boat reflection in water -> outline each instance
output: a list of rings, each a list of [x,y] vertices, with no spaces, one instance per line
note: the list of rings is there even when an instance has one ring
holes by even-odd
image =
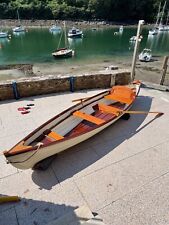
[[[52,25],[53,26],[49,28],[49,31],[52,32],[60,32],[62,29],[60,26]]]
[[[60,29],[61,30],[57,29],[59,30],[49,30],[49,31],[52,35],[56,35],[60,34],[62,30]]]
[[[10,38],[6,38],[8,37],[4,38],[0,38],[0,50],[3,49],[4,46],[8,44],[9,44],[10,40]]]
[[[83,40],[83,38],[79,38],[71,39],[73,38],[68,38],[69,45],[72,46],[78,45],[82,44]]]
[[[17,37],[25,36],[26,32],[25,31],[21,31],[19,32],[13,32],[13,35]]]

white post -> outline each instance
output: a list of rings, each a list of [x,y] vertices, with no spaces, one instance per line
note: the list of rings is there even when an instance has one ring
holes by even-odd
[[[135,70],[137,55],[139,44],[140,40],[141,42],[140,35],[141,25],[145,24],[144,23],[144,20],[139,20],[137,32],[136,41],[134,50],[132,63],[131,74],[131,80],[134,80],[135,76]]]

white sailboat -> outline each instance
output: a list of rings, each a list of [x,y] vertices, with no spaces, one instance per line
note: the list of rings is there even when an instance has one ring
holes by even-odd
[[[123,29],[123,25],[122,24],[119,28],[119,33],[122,33],[124,28]]]
[[[161,6],[161,2],[159,5],[159,7],[157,17],[155,25],[153,29],[149,30],[149,35],[157,35],[158,33],[158,26],[160,18],[161,11],[160,13]]]
[[[167,26],[163,25],[163,21],[164,13],[166,5],[166,0],[165,3],[164,3],[161,15],[160,22],[158,27],[159,31],[167,31],[166,27]]]
[[[166,30],[169,31],[169,24],[168,26],[169,18],[169,13],[168,11],[166,22]]]
[[[65,46],[63,48],[59,48],[62,37],[63,32],[61,35],[61,36],[58,46],[57,50],[54,52],[52,54],[54,58],[65,58],[72,57],[74,55],[74,51],[68,47],[68,43],[66,33],[66,26],[64,21],[64,40],[65,44],[64,42]]]
[[[19,25],[15,27],[12,29],[14,33],[15,32],[25,32],[25,28],[21,25],[21,23],[19,15],[19,11],[17,9],[18,23]]]
[[[60,32],[61,31],[61,27],[54,24],[49,28],[50,33],[51,32],[52,33],[56,32]]]
[[[8,33],[3,31],[0,31],[0,38],[7,38],[8,37]]]

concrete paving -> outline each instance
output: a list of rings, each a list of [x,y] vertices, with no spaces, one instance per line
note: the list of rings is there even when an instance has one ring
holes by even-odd
[[[21,202],[2,204],[0,206],[0,225],[44,225],[83,205],[87,205],[91,211],[99,214],[105,224],[110,225],[169,225],[169,188],[169,125],[169,93],[151,88],[141,88],[140,94],[133,106],[133,110],[158,111],[164,112],[163,116],[156,118],[154,114],[144,115],[132,115],[128,121],[121,120],[94,137],[58,155],[49,168],[45,171],[19,170],[6,163],[2,151],[11,147],[18,141],[48,119],[72,105],[72,99],[94,95],[101,90],[83,91],[76,93],[66,93],[43,96],[0,102],[0,195],[17,195],[21,197]],[[17,109],[29,103],[33,103],[36,105],[31,109],[29,114],[22,115]]]

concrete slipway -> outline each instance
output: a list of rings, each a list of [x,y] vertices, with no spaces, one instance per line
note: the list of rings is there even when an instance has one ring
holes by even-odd
[[[98,213],[107,225],[169,225],[169,160],[169,93],[149,88],[141,88],[141,92],[134,105],[133,110],[163,111],[164,115],[156,119],[153,114],[145,115],[132,115],[128,121],[121,120],[101,133],[87,141],[57,156],[51,165],[46,171],[18,170],[5,162],[2,151],[9,148],[35,128],[45,121],[73,104],[71,100],[76,98],[89,96],[97,93],[101,90],[84,91],[76,93],[66,93],[35,97],[18,100],[5,101],[0,103],[0,195],[17,195],[21,197],[21,201],[16,203],[0,204],[0,225],[44,225],[68,212],[70,212],[79,207],[85,205],[93,212]],[[21,115],[17,108],[24,106],[29,103],[36,104],[29,114]]]

